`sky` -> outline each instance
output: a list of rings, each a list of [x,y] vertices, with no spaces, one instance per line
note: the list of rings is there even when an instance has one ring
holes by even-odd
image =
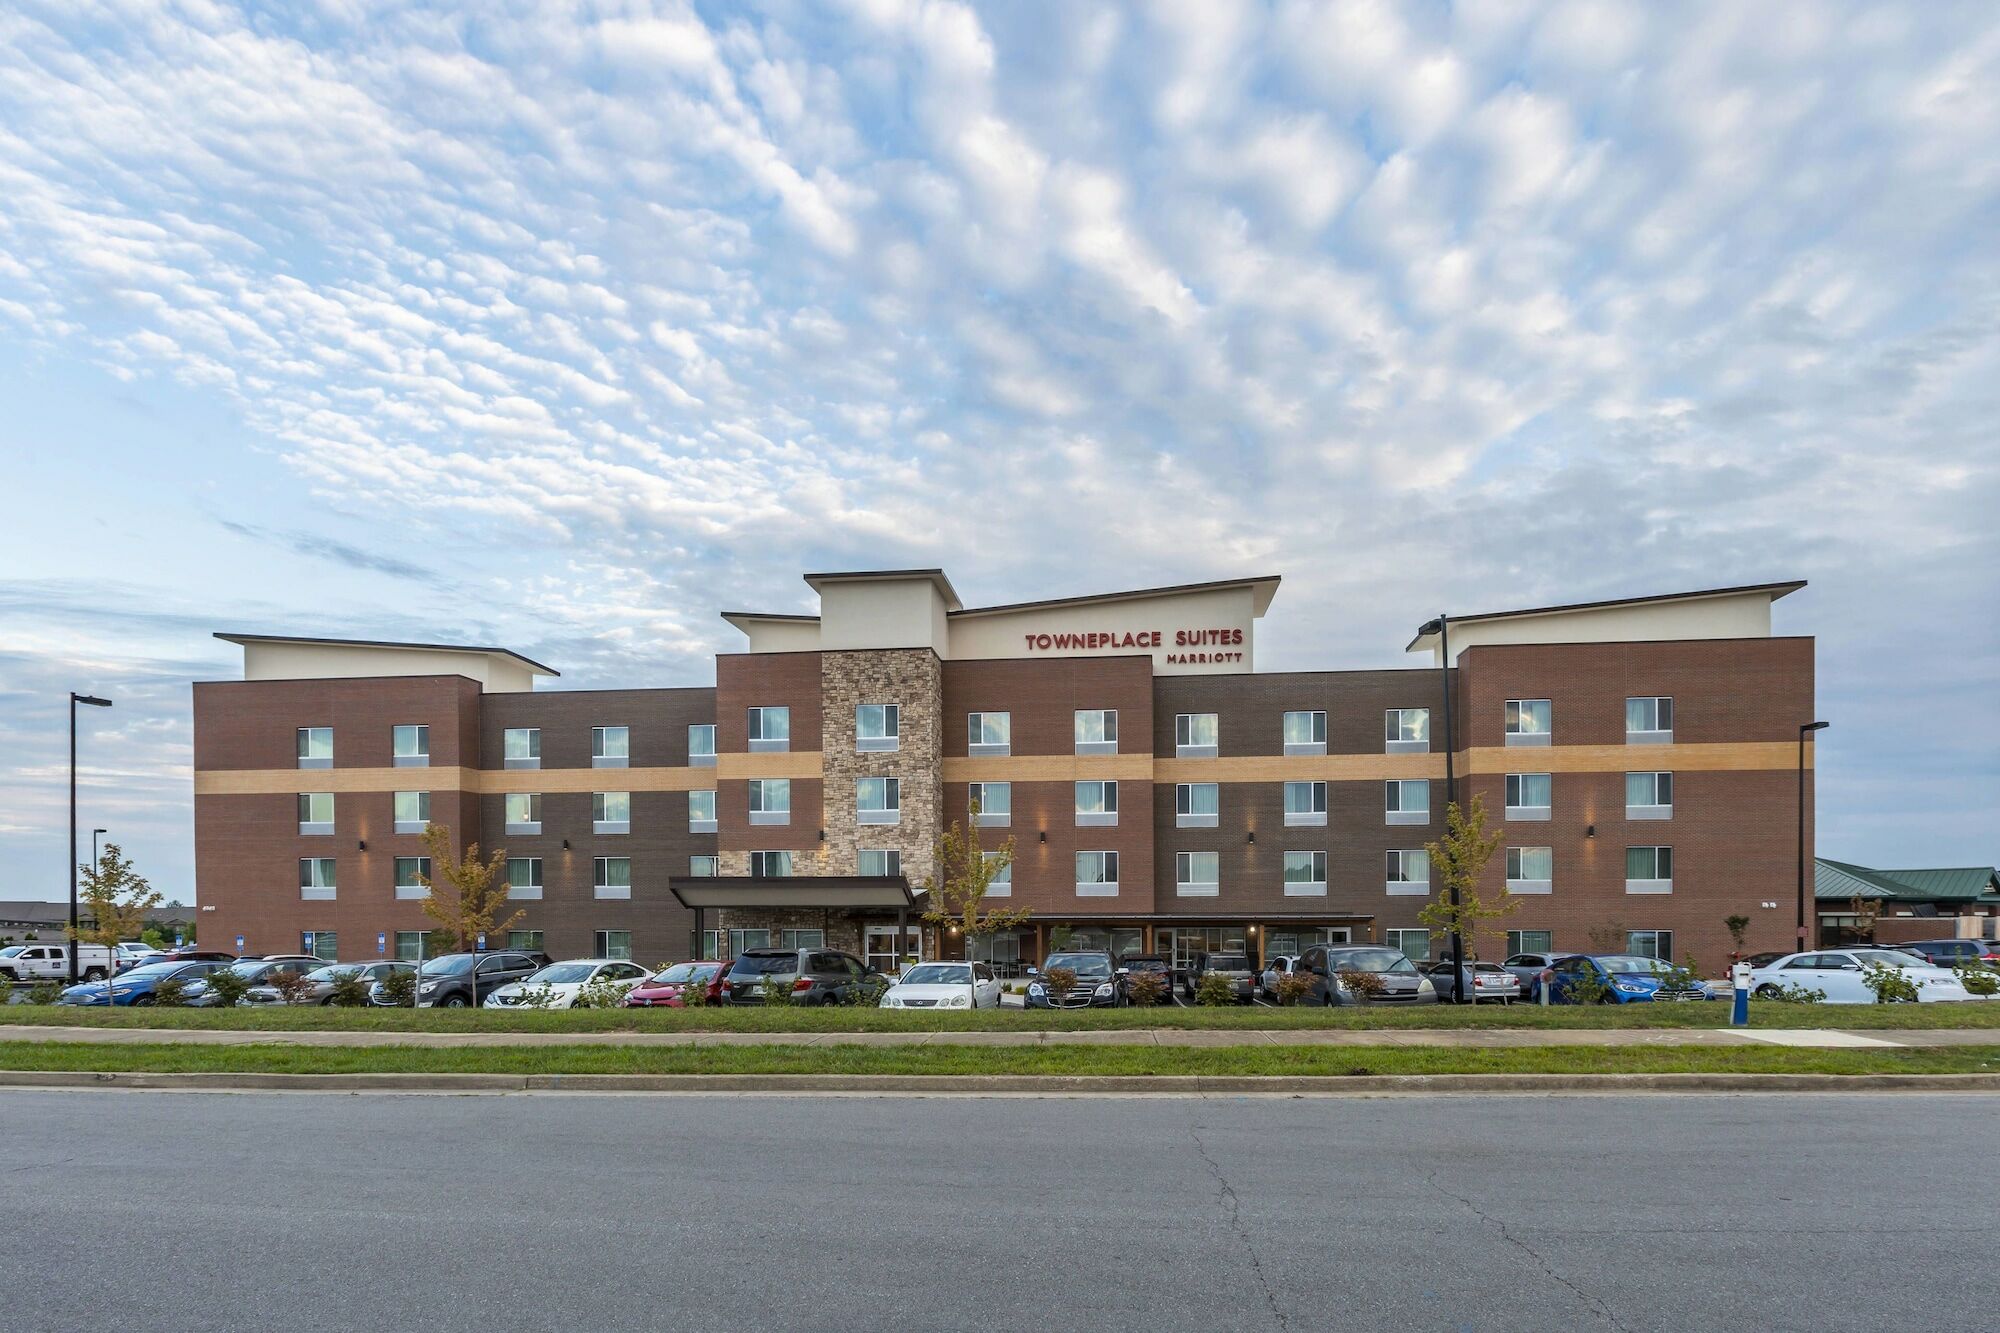
[[[1811,586],[1776,605],[1777,632],[1818,636],[1820,852],[1873,865],[1994,864],[2000,857],[2000,20],[1992,4],[1717,3],[1022,2],[396,4],[17,0],[0,10],[0,763],[0,898],[65,894],[66,691],[114,698],[82,718],[81,826],[107,828],[170,898],[192,896],[190,683],[241,671],[215,630],[500,643],[562,669],[561,688],[711,683],[711,653],[742,646],[720,609],[812,610],[802,570],[943,565],[970,605],[1275,572],[1286,580],[1258,636],[1262,669],[1397,667],[1414,626],[1430,616],[1800,577]]]

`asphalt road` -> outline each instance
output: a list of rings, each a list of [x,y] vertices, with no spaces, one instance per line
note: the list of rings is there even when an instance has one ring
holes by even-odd
[[[0,1170],[9,1187],[0,1256],[6,1327],[41,1330],[514,1329],[1132,1329],[1791,1329],[1994,1326],[2000,1199],[1985,1183],[1994,1101],[1970,1095],[1482,1097],[1347,1099],[1006,1099],[110,1093],[0,1092]]]

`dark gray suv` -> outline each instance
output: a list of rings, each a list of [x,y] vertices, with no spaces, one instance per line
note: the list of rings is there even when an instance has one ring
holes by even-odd
[[[724,1003],[749,1005],[764,1004],[766,983],[783,986],[790,992],[790,1003],[797,1005],[829,1005],[847,1003],[874,1003],[888,984],[886,977],[849,953],[824,949],[765,949],[750,949],[739,956],[727,972],[719,991]]]
[[[425,961],[418,975],[416,1001],[418,1007],[461,1008],[478,1006],[494,989],[524,978],[548,963],[545,955],[514,951],[445,954]],[[371,1003],[386,1004],[379,980],[370,990]]]

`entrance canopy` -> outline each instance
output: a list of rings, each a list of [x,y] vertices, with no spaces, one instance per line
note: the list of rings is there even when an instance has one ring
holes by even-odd
[[[822,909],[907,911],[919,897],[903,875],[890,876],[799,876],[764,878],[670,877],[669,889],[684,907],[695,910],[749,910]]]

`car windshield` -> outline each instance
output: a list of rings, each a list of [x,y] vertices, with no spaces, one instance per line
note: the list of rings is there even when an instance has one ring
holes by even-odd
[[[337,964],[318,968],[307,974],[306,979],[313,982],[330,983],[344,976],[361,970],[357,965]],[[148,970],[140,967],[134,974]]]
[[[754,977],[789,973],[797,970],[797,956],[790,953],[774,954],[747,954],[737,959],[729,974],[733,977]]]
[[[13,957],[18,956],[24,952],[25,946],[19,946],[17,945],[4,948],[0,948],[0,957]]]
[[[262,970],[271,965],[263,960],[251,959],[244,959],[231,964],[229,970],[246,978],[255,978]]]
[[[1246,955],[1224,955],[1212,955],[1210,963],[1210,969],[1228,971],[1249,971],[1249,961]]]
[[[718,970],[718,963],[680,963],[664,969],[649,979],[650,984],[683,984],[708,979]]]
[[[1111,976],[1111,968],[1108,956],[1101,954],[1077,953],[1059,953],[1049,956],[1044,971],[1064,968],[1076,974],[1078,978],[1102,978]]]
[[[911,985],[938,984],[969,984],[973,980],[971,968],[964,964],[931,963],[914,966],[902,974],[900,983]]]
[[[168,975],[179,969],[183,964],[170,962],[147,964],[136,967],[120,975],[120,981],[126,981]]]
[[[1338,970],[1350,970],[1375,973],[1403,970],[1415,970],[1408,959],[1400,950],[1384,949],[1345,950],[1329,954],[1329,962]]]
[[[424,962],[420,970],[423,976],[438,976],[457,975],[470,971],[475,955],[467,954],[452,954],[431,959]]]
[[[555,984],[587,981],[593,973],[595,964],[570,962],[556,964],[540,969],[526,978],[524,983],[548,983]]]
[[[1608,973],[1615,975],[1661,976],[1672,970],[1671,964],[1658,959],[1632,955],[1609,955],[1596,958],[1599,965]]]

